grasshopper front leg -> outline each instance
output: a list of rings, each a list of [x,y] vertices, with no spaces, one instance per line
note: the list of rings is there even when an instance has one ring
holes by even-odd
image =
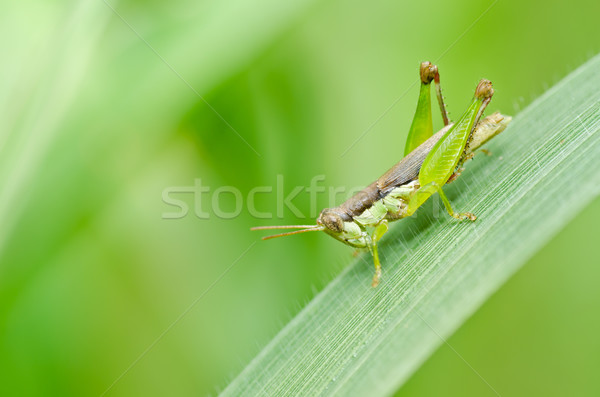
[[[372,235],[371,240],[371,244],[369,248],[373,256],[374,263],[375,267],[375,273],[373,277],[372,284],[373,288],[377,287],[380,281],[381,273],[381,266],[379,258],[378,251],[377,243],[388,230],[388,221],[384,218],[375,228]]]

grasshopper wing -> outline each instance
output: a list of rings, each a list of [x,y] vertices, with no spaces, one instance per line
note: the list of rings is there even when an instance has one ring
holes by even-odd
[[[421,144],[395,165],[377,180],[377,186],[382,196],[385,196],[388,192],[397,187],[408,183],[417,179],[422,165],[425,159],[433,147],[451,126],[447,126]]]

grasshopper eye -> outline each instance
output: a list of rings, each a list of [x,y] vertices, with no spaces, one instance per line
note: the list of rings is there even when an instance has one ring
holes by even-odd
[[[325,209],[321,211],[321,212],[317,220],[318,224],[326,227],[326,228],[336,232],[342,232],[344,228],[344,222],[342,218],[338,214],[334,212],[330,209]]]

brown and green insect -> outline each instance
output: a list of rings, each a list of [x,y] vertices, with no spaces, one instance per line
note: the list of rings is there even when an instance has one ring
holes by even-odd
[[[337,207],[322,210],[315,225],[265,226],[252,228],[251,230],[286,229],[301,229],[262,238],[267,239],[312,231],[323,231],[338,240],[353,247],[369,249],[373,256],[375,269],[372,286],[376,287],[380,283],[381,271],[377,243],[388,230],[388,222],[411,216],[424,202],[437,192],[440,196],[449,215],[460,220],[464,219],[475,220],[476,216],[469,212],[455,213],[442,188],[446,184],[456,179],[463,170],[463,164],[474,156],[476,150],[506,128],[512,118],[496,112],[480,121],[483,112],[490,101],[494,92],[490,81],[482,79],[476,87],[473,100],[458,121],[454,123],[449,122],[441,91],[438,67],[428,62],[422,62],[420,69],[421,86],[416,112],[409,132],[405,149],[405,157],[377,180]],[[431,82],[435,83],[436,93],[445,127],[433,135],[430,88]]]

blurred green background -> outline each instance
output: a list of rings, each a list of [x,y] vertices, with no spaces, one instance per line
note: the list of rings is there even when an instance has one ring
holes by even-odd
[[[432,1],[426,3],[288,0],[160,1],[107,0],[53,1],[30,0],[4,3],[0,21],[0,315],[0,394],[5,395],[100,395],[190,395],[215,394],[320,290],[350,261],[351,249],[320,234],[255,243],[261,235],[249,232],[250,225],[311,223],[286,210],[283,218],[254,219],[245,208],[233,220],[216,217],[210,192],[195,201],[191,193],[172,194],[190,207],[183,219],[162,219],[175,208],[162,201],[165,188],[193,186],[197,178],[213,192],[220,186],[234,186],[245,198],[255,186],[276,186],[278,175],[283,175],[285,195],[296,186],[308,186],[313,175],[326,175],[322,186],[355,186],[368,184],[399,159],[416,102],[419,62],[430,59],[439,65],[450,115],[456,118],[467,104],[480,77],[494,81],[496,93],[490,109],[515,114],[562,77],[600,50],[597,1]],[[599,244],[600,201],[596,200],[475,314],[448,342],[502,395],[600,395]],[[443,346],[399,392],[397,396],[494,394],[449,346]],[[260,212],[275,211],[276,194],[257,194],[255,205]],[[310,196],[302,192],[292,203],[308,216]],[[231,193],[216,203],[224,212],[236,210]],[[330,205],[323,194],[317,200],[318,209]],[[193,213],[200,208],[211,216],[202,220]]]

